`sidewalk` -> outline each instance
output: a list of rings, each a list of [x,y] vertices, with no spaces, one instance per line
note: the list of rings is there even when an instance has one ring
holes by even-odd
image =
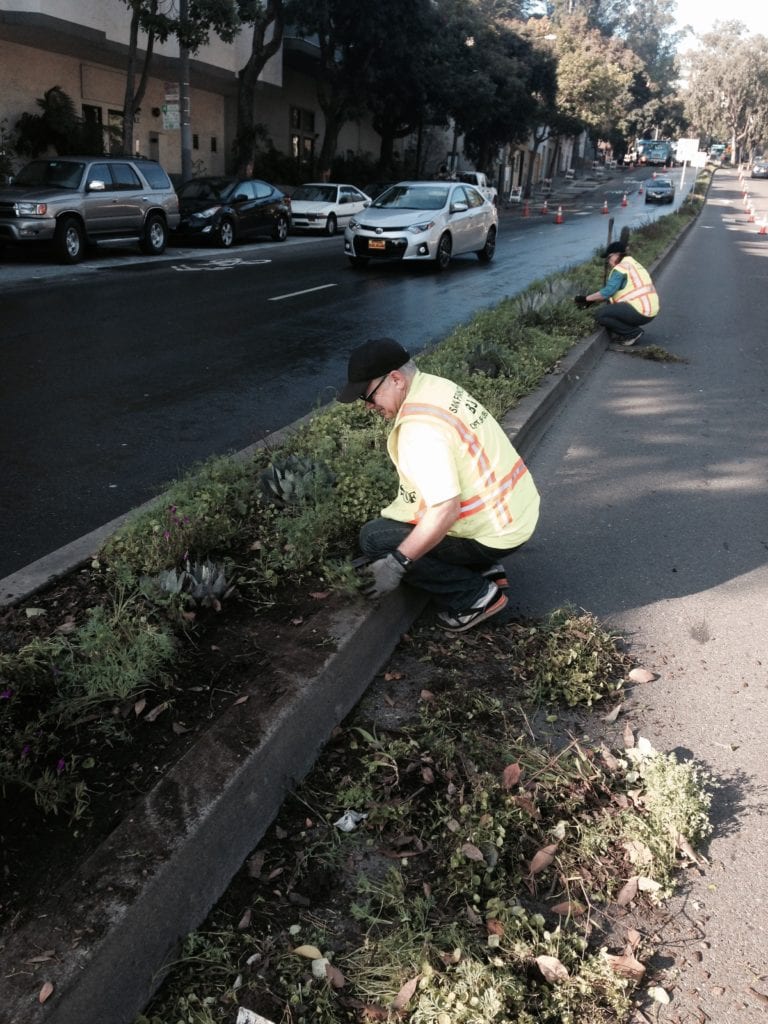
[[[269,722],[238,721],[238,745],[227,734],[233,723],[220,721],[133,811],[131,816],[79,871],[65,891],[28,925],[3,944],[6,963],[31,965],[5,978],[1,997],[9,1024],[102,1024],[128,1024],[146,1003],[155,983],[158,966],[166,960],[180,936],[197,925],[266,829],[282,799],[310,767],[332,729],[355,704],[423,605],[405,590],[394,594],[373,613],[367,605],[355,606],[328,627],[338,637],[338,648],[315,678],[296,680],[294,690]],[[598,332],[574,348],[555,374],[504,418],[504,427],[526,458],[561,411],[564,401],[587,379],[605,351],[606,337]],[[43,979],[53,982],[55,995],[42,1007],[36,999]],[[35,968],[33,958],[53,947],[57,960]],[[50,564],[62,571],[63,559],[54,555]],[[45,576],[46,559],[36,569]]]

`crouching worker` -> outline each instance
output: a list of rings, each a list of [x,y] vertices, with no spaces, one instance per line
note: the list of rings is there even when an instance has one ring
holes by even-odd
[[[607,261],[610,271],[605,287],[594,293],[576,296],[574,302],[582,309],[591,304],[606,301],[607,305],[598,309],[595,315],[596,322],[606,328],[623,346],[632,346],[644,335],[643,326],[651,322],[659,312],[659,298],[649,273],[641,264],[626,253],[626,246],[621,240],[610,244],[602,255]]]
[[[498,424],[485,408],[461,387],[448,380],[419,371],[404,348],[395,340],[384,338],[365,342],[352,351],[348,365],[348,383],[340,390],[339,401],[349,403],[358,400],[393,424],[387,449],[399,475],[398,495],[381,516],[362,527],[359,544],[370,560],[365,572],[369,574],[368,597],[377,598],[395,589],[403,581],[430,594],[438,610],[438,623],[447,630],[460,633],[500,613],[507,605],[505,568],[498,561],[527,541],[537,526],[540,497],[526,466]]]

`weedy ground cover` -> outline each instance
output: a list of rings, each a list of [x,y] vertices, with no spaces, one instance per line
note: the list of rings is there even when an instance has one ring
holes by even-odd
[[[23,867],[8,829],[22,828],[29,847],[37,843],[37,812],[55,817],[58,838],[81,838],[94,814],[93,781],[108,778],[113,806],[141,791],[149,776],[141,762],[145,748],[156,758],[156,721],[174,733],[167,737],[168,751],[180,752],[223,702],[214,696],[218,667],[201,682],[196,667],[213,615],[237,625],[272,613],[293,623],[303,616],[284,596],[352,592],[357,584],[348,559],[355,552],[358,528],[390,499],[396,481],[385,450],[386,426],[360,407],[336,405],[320,411],[277,450],[265,449],[247,459],[215,458],[172,485],[151,510],[141,513],[108,541],[91,566],[36,597],[0,614],[0,796],[15,813],[3,816],[4,871],[16,874]],[[570,297],[598,285],[603,263],[596,256],[579,267],[531,286],[526,292],[476,316],[418,359],[423,369],[457,379],[498,416],[536,386],[592,324],[588,315],[574,307]],[[649,264],[695,214],[702,199],[694,197],[675,213],[645,226],[632,237],[633,253]],[[258,662],[239,649],[232,656],[243,668]],[[537,683],[543,695],[551,682],[543,674]],[[165,711],[184,708],[185,720]]]
[[[696,767],[656,752],[633,733],[613,749],[584,735],[583,708],[621,701],[630,663],[619,642],[588,615],[562,610],[543,623],[513,623],[501,630],[447,639],[427,624],[420,625],[405,639],[375,686],[337,733],[311,774],[286,802],[277,820],[204,925],[186,939],[163,987],[137,1024],[221,1024],[252,1020],[246,1010],[280,1024],[332,1024],[378,1020],[431,1024],[567,1024],[627,1021],[640,985],[642,999],[649,981],[650,933],[629,916],[638,905],[659,901],[672,890],[677,870],[698,860],[693,848],[709,835],[707,791]]]

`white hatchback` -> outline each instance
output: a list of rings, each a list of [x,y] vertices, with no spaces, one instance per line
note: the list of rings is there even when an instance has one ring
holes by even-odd
[[[338,228],[345,228],[351,217],[360,212],[371,203],[371,198],[352,185],[332,183],[308,183],[295,188],[291,197],[292,224],[294,228],[322,230],[327,235],[335,235]]]
[[[366,266],[370,260],[388,259],[426,262],[433,260],[438,270],[446,270],[453,255],[473,253],[484,263],[490,262],[494,257],[498,224],[498,209],[473,186],[461,183],[435,181],[431,182],[401,182],[385,191],[361,214],[350,221],[345,233],[345,251],[354,266]]]

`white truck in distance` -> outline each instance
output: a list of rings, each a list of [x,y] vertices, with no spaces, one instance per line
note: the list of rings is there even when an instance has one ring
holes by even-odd
[[[493,204],[497,206],[497,190],[488,180],[487,176],[483,172],[474,171],[461,173],[458,178],[461,182],[470,184],[476,186],[483,195]]]

